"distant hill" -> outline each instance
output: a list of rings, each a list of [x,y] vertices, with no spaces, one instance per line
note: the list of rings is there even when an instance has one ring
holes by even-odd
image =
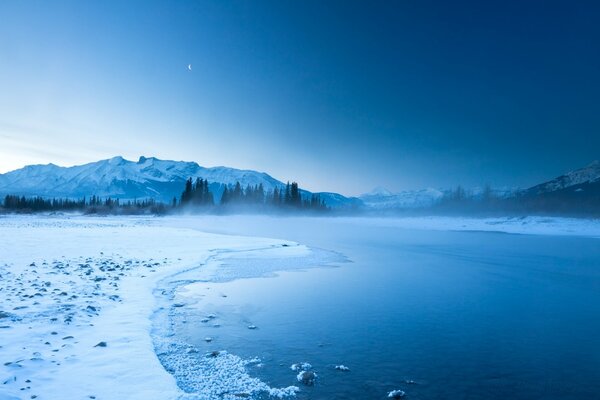
[[[0,175],[0,195],[13,194],[18,195],[69,198],[79,198],[92,195],[123,199],[137,199],[150,198],[169,203],[173,197],[179,197],[184,188],[185,180],[191,177],[205,179],[210,182],[210,188],[218,201],[225,185],[234,185],[237,181],[244,187],[262,184],[265,190],[270,191],[276,187],[281,188],[286,184],[265,173],[249,170],[243,170],[225,167],[203,167],[194,162],[162,160],[152,157],[140,157],[136,163],[118,156],[109,159],[71,167],[63,167],[52,164],[42,165],[32,165]],[[359,199],[346,197],[336,193],[316,193],[331,207],[349,207],[359,205]],[[303,191],[304,196],[311,192]]]
[[[595,161],[587,166],[570,172],[543,183],[535,185],[527,189],[507,188],[435,189],[431,188],[394,193],[384,188],[378,187],[371,192],[358,196],[367,210],[376,211],[413,211],[426,212],[430,210],[437,213],[454,212],[464,213],[507,212],[511,213],[534,212],[540,212],[573,214],[600,215],[600,161]]]
[[[549,212],[562,212],[589,213],[600,214],[600,161],[594,161],[586,167],[572,171],[548,181],[534,186],[519,193],[516,198],[520,203],[530,209],[537,209]]]
[[[595,160],[586,167],[572,171],[546,182],[534,186],[526,190],[524,194],[533,195],[539,195],[566,190],[579,193],[584,192],[586,187],[594,186],[600,182],[600,160]]]
[[[433,188],[411,191],[405,191],[397,193],[393,193],[383,188],[379,187],[368,193],[364,194],[359,197],[367,208],[376,210],[395,209],[411,209],[431,207],[444,196],[444,192]]]

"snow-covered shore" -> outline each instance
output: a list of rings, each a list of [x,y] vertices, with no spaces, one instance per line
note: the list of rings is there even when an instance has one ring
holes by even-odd
[[[279,254],[294,256],[308,252],[304,246],[279,240],[207,234],[190,229],[165,227],[146,218],[69,218],[10,217],[0,219],[0,399],[86,399],[175,399],[185,395],[172,375],[165,370],[156,354],[151,334],[153,313],[158,306],[153,290],[158,282],[181,272],[198,268],[223,251],[232,252],[278,248]],[[224,353],[222,360],[225,368],[237,365],[238,369],[227,373],[237,380],[252,379],[244,374],[243,361]],[[265,384],[255,380],[262,390],[272,390]],[[288,393],[274,390],[273,394]]]
[[[293,395],[295,387],[273,388],[246,373],[250,362],[223,351],[209,357],[196,353],[196,349],[172,337],[169,318],[175,303],[194,297],[194,280],[217,281],[270,274],[274,272],[264,258],[289,258],[291,267],[300,268],[307,263],[328,262],[327,256],[294,242],[250,236],[235,236],[230,233],[249,234],[236,227],[244,226],[255,235],[260,225],[283,222],[294,227],[294,219],[253,216],[218,217],[214,216],[154,218],[150,217],[4,216],[0,219],[0,399],[169,399],[190,398],[234,398],[263,392],[276,396]],[[527,234],[576,235],[600,237],[600,221],[542,217],[479,219],[432,217],[421,218],[335,218],[328,222],[360,226],[370,225],[429,230],[475,230]],[[244,258],[244,270],[233,270],[221,262],[228,257]],[[205,233],[200,230],[227,233],[227,235]],[[253,264],[252,257],[263,260]],[[314,219],[321,224],[326,219]]]
[[[516,234],[549,235],[600,237],[600,219],[590,219],[540,216],[506,217],[492,217],[486,218],[430,216],[425,217],[379,218],[361,218],[361,222],[382,226],[391,226],[408,229],[431,230],[442,230],[498,232]]]

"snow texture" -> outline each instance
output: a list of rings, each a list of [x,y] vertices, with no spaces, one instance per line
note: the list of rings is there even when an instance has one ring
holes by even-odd
[[[164,294],[157,288],[164,282],[171,282],[171,277],[202,270],[204,280],[219,272],[218,262],[209,262],[220,254],[275,249],[279,256],[305,254],[308,249],[295,243],[269,239],[208,234],[188,229],[162,226],[151,218],[53,218],[12,216],[0,219],[0,398],[85,399],[176,399],[180,398],[231,399],[262,394],[277,398],[294,395],[298,387],[273,388],[248,374],[247,365],[257,360],[244,360],[223,350],[207,355],[197,353],[194,348],[169,335],[170,325],[165,307],[174,306],[169,290]]]
[[[387,397],[390,398],[395,399],[399,399],[405,397],[405,392],[401,390],[394,390],[389,392]]]

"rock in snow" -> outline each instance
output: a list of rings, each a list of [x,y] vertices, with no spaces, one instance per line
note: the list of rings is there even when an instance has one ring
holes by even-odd
[[[294,371],[306,371],[311,369],[312,367],[313,366],[309,363],[306,362],[293,364],[289,368]]]
[[[350,371],[350,368],[344,365],[336,365],[334,368],[337,370],[342,371],[346,371],[344,372]]]
[[[317,374],[313,371],[301,371],[297,376],[297,380],[303,384],[309,386],[313,386],[317,378]]]
[[[393,390],[389,392],[387,397],[393,399],[400,399],[405,397],[405,392],[401,390]]]

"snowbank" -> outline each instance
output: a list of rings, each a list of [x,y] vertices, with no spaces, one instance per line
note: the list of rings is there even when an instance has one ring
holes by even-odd
[[[307,249],[294,243],[270,239],[216,235],[183,228],[164,227],[151,218],[51,218],[14,216],[0,219],[0,398],[84,399],[167,399],[186,398],[186,392],[200,391],[202,398],[227,398],[228,391],[234,396],[263,391],[273,396],[280,397],[295,394],[296,387],[277,389],[248,376],[245,370],[246,361],[225,352],[215,357],[202,357],[203,363],[180,363],[181,367],[194,365],[194,370],[166,371],[155,351],[164,352],[163,346],[173,346],[174,342],[165,341],[153,342],[152,319],[161,305],[161,300],[153,291],[160,282],[184,272],[191,274],[199,270],[206,277],[215,272],[217,266],[204,264],[222,252],[255,251],[275,249],[280,256],[305,254]],[[184,387],[179,378],[192,372],[204,378],[204,386]],[[186,360],[194,353],[182,343],[182,348],[168,352],[171,356]],[[237,386],[224,386],[236,381]]]
[[[536,216],[480,218],[431,216],[427,217],[378,218],[359,218],[357,222],[362,223],[381,226],[390,226],[408,229],[434,230],[485,231],[518,234],[553,235],[562,235],[600,237],[600,219],[588,219]]]

